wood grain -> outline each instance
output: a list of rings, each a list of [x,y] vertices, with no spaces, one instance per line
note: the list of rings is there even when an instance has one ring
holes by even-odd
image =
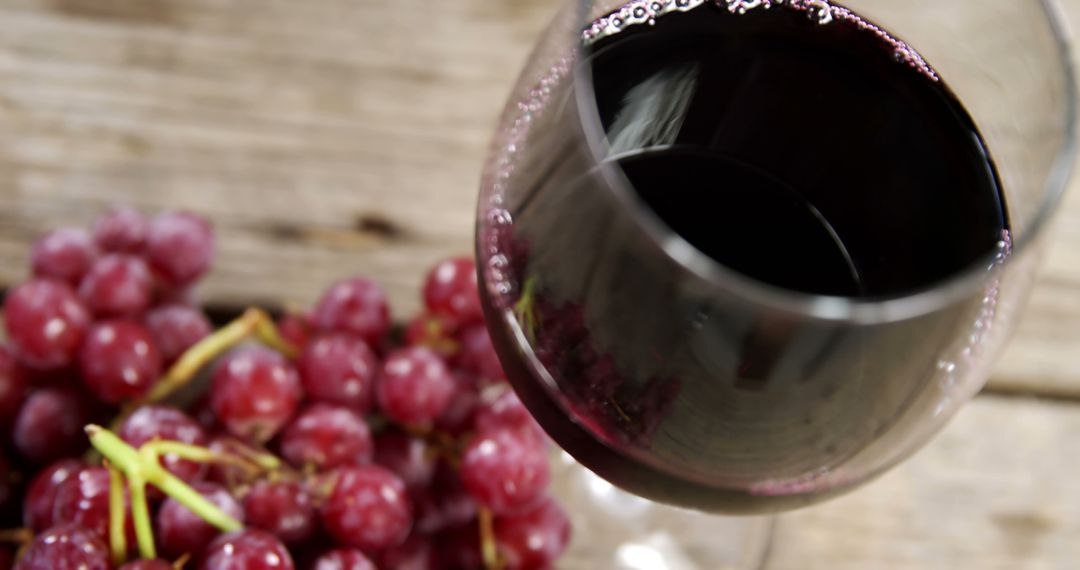
[[[14,0],[0,3],[0,177],[0,282],[24,277],[26,245],[41,229],[64,223],[86,223],[110,202],[130,202],[148,211],[182,207],[209,214],[220,228],[220,261],[205,286],[204,297],[219,302],[310,301],[334,278],[357,272],[372,275],[387,286],[399,315],[415,309],[419,277],[438,257],[471,251],[471,228],[479,174],[489,138],[517,70],[553,6],[540,0],[507,2],[455,1],[433,10],[432,2],[413,0],[385,2]]]
[[[535,37],[559,4],[549,0],[392,0],[0,0],[0,285],[25,277],[27,245],[44,227],[87,223],[111,202],[129,202],[149,212],[165,208],[190,208],[211,216],[220,230],[220,262],[202,290],[205,299],[222,303],[310,303],[331,279],[354,273],[371,274],[388,288],[395,311],[402,316],[416,309],[419,277],[436,258],[469,251],[477,182],[495,120]],[[846,498],[781,517],[765,567],[770,570],[956,569],[1049,570],[1076,568],[1080,557],[1080,412],[1075,404],[982,396],[964,410],[940,438],[902,467]],[[1080,401],[1080,244],[1080,190],[1076,182],[1059,213],[1055,237],[1027,312],[989,387],[996,392],[1027,392]],[[1080,23],[1080,0],[1062,1],[1073,24]]]
[[[330,280],[353,273],[371,274],[388,287],[393,308],[401,316],[417,308],[417,284],[424,270],[437,258],[470,251],[475,192],[490,133],[519,67],[556,3],[539,0],[457,0],[438,5],[422,0],[383,2],[315,1],[105,0],[1,0],[0,5],[0,273],[0,284],[24,278],[27,245],[41,229],[63,224],[85,224],[111,202],[133,203],[147,211],[185,207],[211,215],[220,230],[220,261],[203,288],[204,297],[217,303],[310,303]],[[1080,359],[1072,358],[1071,348],[1080,344],[1080,253],[1070,245],[1080,241],[1080,195],[1073,191],[1060,214],[1057,235],[1028,312],[991,385],[1002,390],[1080,397]],[[1080,15],[1080,1],[1068,0],[1069,14]]]
[[[387,286],[394,310],[401,316],[416,309],[419,277],[436,258],[470,251],[475,192],[488,141],[504,99],[532,43],[558,3],[541,0],[455,0],[434,6],[427,0],[381,2],[254,0],[0,0],[0,269],[0,284],[25,277],[26,246],[41,229],[61,224],[84,224],[111,202],[130,202],[144,209],[189,208],[211,215],[220,230],[220,261],[202,291],[207,300],[224,303],[310,303],[330,280],[352,273],[369,273]],[[1070,245],[1080,241],[1080,195],[1073,191],[1060,214],[1057,235],[1026,316],[991,385],[995,388],[1080,398],[1080,359],[1072,358],[1071,348],[1080,344],[1080,252]],[[1080,15],[1080,1],[1065,3],[1072,16]]]
[[[1080,414],[1074,404],[983,396],[967,406],[940,437],[901,466],[861,490],[822,505],[779,517],[765,570],[1063,570],[1076,568],[1080,552],[1080,483],[1075,476],[1080,458]]]
[[[991,389],[1013,392],[1027,392],[1052,397],[1080,399],[1080,361],[1076,352],[1080,345],[1080,251],[1077,247],[1080,242],[1080,184],[1075,176],[1061,207],[1046,254],[1046,259],[1026,310],[1017,328],[1016,334],[1002,356],[989,385]],[[1075,23],[1080,24],[1080,1],[1070,0],[1068,4]]]

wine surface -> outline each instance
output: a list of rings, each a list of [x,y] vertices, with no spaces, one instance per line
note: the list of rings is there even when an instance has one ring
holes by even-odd
[[[779,7],[740,14],[708,4],[686,12],[674,12],[593,42],[590,49],[595,91],[609,146],[636,192],[670,228],[724,266],[773,285],[802,292],[849,296],[894,296],[930,286],[965,269],[992,252],[1007,225],[994,167],[970,118],[943,82],[896,59],[895,45],[845,19],[819,24],[807,12]]]

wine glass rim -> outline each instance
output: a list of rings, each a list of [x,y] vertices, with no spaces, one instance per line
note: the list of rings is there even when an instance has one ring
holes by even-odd
[[[648,238],[672,260],[698,278],[713,286],[727,289],[749,301],[794,315],[821,320],[873,324],[899,321],[930,313],[955,303],[986,283],[988,274],[998,258],[999,252],[991,252],[950,277],[928,288],[892,296],[862,298],[822,295],[781,288],[755,279],[724,265],[696,248],[660,219],[629,187],[630,183],[613,161],[599,160],[605,155],[604,136],[590,75],[581,64],[582,58],[576,58],[572,77],[578,88],[574,90],[580,122],[589,151],[593,154],[606,187],[633,213],[632,217]],[[1056,0],[1038,0],[1052,33],[1061,73],[1065,81],[1064,134],[1045,181],[1042,202],[1023,232],[1010,243],[1011,253],[1004,264],[1030,250],[1043,234],[1061,201],[1071,176],[1077,149],[1077,115],[1078,91],[1071,39],[1062,8]]]

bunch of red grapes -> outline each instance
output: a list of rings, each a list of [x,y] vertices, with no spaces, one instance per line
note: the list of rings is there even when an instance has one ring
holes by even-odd
[[[473,261],[463,258],[447,259],[430,270],[423,288],[425,312],[395,331],[383,290],[371,280],[357,276],[332,285],[311,311],[287,313],[276,322],[256,308],[216,330],[194,299],[193,288],[209,270],[214,256],[214,230],[205,219],[187,212],[167,212],[149,220],[133,209],[117,208],[98,219],[91,232],[65,227],[41,237],[32,249],[32,278],[8,290],[2,311],[8,336],[0,357],[0,570],[197,569],[209,570],[550,569],[569,541],[570,523],[565,512],[549,494],[548,441],[506,384],[483,322]]]

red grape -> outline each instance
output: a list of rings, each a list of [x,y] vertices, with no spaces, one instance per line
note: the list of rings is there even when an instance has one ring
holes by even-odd
[[[162,369],[161,357],[149,331],[135,321],[118,319],[96,323],[90,329],[80,353],[79,366],[83,381],[88,388],[103,401],[110,404],[116,404],[142,396],[160,377]]]
[[[375,441],[375,462],[380,465],[390,470],[400,477],[410,491],[426,488],[432,481],[435,471],[435,457],[425,440],[395,429],[389,429],[379,434]]]
[[[385,292],[374,281],[361,277],[355,277],[337,282],[326,291],[319,301],[313,313],[313,319],[317,327],[325,331],[337,331],[358,335],[373,346],[377,346],[390,327],[390,314]]]
[[[255,484],[244,497],[243,502],[246,522],[250,526],[264,530],[273,534],[286,544],[295,544],[308,540],[315,532],[317,523],[315,506],[306,488],[300,482],[284,481],[276,482],[262,481]]]
[[[298,368],[306,394],[314,400],[344,405],[360,413],[367,411],[371,405],[378,363],[375,355],[364,340],[348,334],[332,333],[319,336],[306,345],[298,362]]]
[[[110,210],[97,219],[93,229],[93,238],[97,245],[105,251],[115,252],[136,253],[140,252],[144,246],[149,228],[149,223],[142,214],[130,207],[117,207]]]
[[[476,430],[482,432],[502,428],[522,428],[531,430],[544,441],[546,441],[546,434],[529,412],[513,390],[507,389],[497,395],[494,400],[482,404],[477,411],[475,421]]]
[[[102,467],[87,467],[63,482],[56,489],[53,507],[52,520],[57,523],[75,523],[100,535],[103,539],[107,540],[109,529],[109,500],[110,478],[107,468]]]
[[[191,404],[188,411],[189,416],[197,422],[207,433],[215,431],[219,431],[221,427],[213,410],[209,394],[204,393]]]
[[[26,396],[27,386],[27,378],[22,369],[16,364],[12,355],[7,347],[0,346],[0,426],[10,426],[11,419],[15,416]]]
[[[485,568],[481,555],[481,549],[478,525],[472,524],[457,527],[444,532],[439,535],[436,543],[439,555],[440,570],[474,570]]]
[[[173,286],[182,286],[192,283],[204,274],[210,267],[214,254],[214,237],[212,225],[201,216],[188,212],[169,212],[157,216],[151,223],[147,238],[146,256],[150,265],[158,276],[167,284]]]
[[[164,362],[171,363],[181,356],[185,351],[210,334],[213,330],[212,324],[203,312],[199,309],[183,305],[167,305],[155,308],[148,313],[145,318],[145,324],[155,341]]]
[[[54,525],[53,513],[58,488],[66,481],[78,475],[85,467],[81,462],[74,459],[63,459],[52,464],[36,474],[25,494],[23,506],[23,525],[38,533]]]
[[[46,387],[33,392],[26,400],[17,415],[13,429],[13,441],[16,448],[23,456],[37,463],[44,463],[63,457],[68,457],[78,453],[88,445],[82,428],[88,421],[88,411],[84,395],[73,389]]]
[[[505,374],[494,348],[486,326],[482,322],[462,329],[459,335],[460,341],[460,349],[454,362],[464,370],[473,374],[482,380],[488,382],[493,382],[505,380]]]
[[[61,228],[48,233],[37,240],[33,246],[31,253],[32,272],[35,277],[55,279],[76,286],[91,267],[98,255],[98,251],[89,235],[81,229]]]
[[[481,403],[480,396],[477,390],[477,381],[469,374],[456,370],[452,374],[455,386],[450,402],[436,422],[436,427],[442,431],[457,436],[468,432],[473,429],[476,413]]]
[[[313,467],[321,471],[339,467],[370,463],[373,452],[372,436],[367,424],[361,416],[344,407],[321,403],[316,403],[307,407],[284,429],[281,439],[281,452],[283,457],[293,465],[302,468]]]
[[[226,356],[214,371],[211,392],[211,404],[220,421],[236,436],[258,442],[265,442],[275,435],[292,417],[302,397],[302,390],[297,372],[281,355],[263,347],[248,347],[233,352]]]
[[[435,553],[431,541],[428,537],[414,533],[403,544],[384,550],[380,557],[380,568],[387,570],[433,570],[437,569]]]
[[[449,405],[455,389],[455,383],[448,368],[434,352],[422,347],[408,347],[394,352],[384,361],[376,386],[376,396],[381,409],[392,420],[405,425],[430,426]]]
[[[200,306],[200,301],[196,284],[192,284],[184,286],[174,287],[163,285],[159,282],[154,299],[154,305],[159,307],[170,306],[184,306],[198,309]]]
[[[62,386],[76,384],[80,382],[77,376],[77,370],[73,367],[60,368],[51,370],[42,370],[29,367],[22,363],[10,348],[4,347],[14,360],[16,370],[23,376],[30,391],[38,387],[53,386]]]
[[[125,441],[136,448],[145,443],[156,439],[174,441],[194,445],[205,446],[208,439],[202,427],[194,420],[182,412],[172,407],[160,405],[145,405],[135,410],[121,425],[117,434]],[[165,454],[161,459],[161,463],[167,470],[186,482],[195,482],[205,475],[207,468],[205,464],[184,460],[172,454]]]
[[[393,546],[402,543],[409,533],[411,525],[411,506],[403,481],[390,471],[375,465],[341,468],[332,473],[334,483],[332,491],[322,507],[321,516],[324,528],[341,545],[354,547],[369,552]]]
[[[455,355],[459,349],[459,344],[455,337],[456,327],[447,317],[423,313],[408,321],[404,331],[404,341],[407,346],[425,346],[444,358],[449,358]]]
[[[478,293],[478,284],[475,266],[470,258],[450,258],[442,261],[434,266],[427,276],[423,290],[424,302],[431,313],[447,317],[458,323],[468,323],[482,320],[483,316]]]
[[[417,531],[428,534],[467,524],[476,519],[478,508],[476,502],[463,485],[456,469],[443,460],[437,463],[435,475],[432,484],[420,493],[416,503],[415,527]]]
[[[477,433],[467,445],[462,457],[461,476],[464,486],[479,503],[488,507],[497,514],[509,513],[527,507],[540,498],[550,479],[549,468],[543,442],[530,430],[504,428]]]
[[[221,484],[231,489],[235,488],[242,483],[246,482],[250,475],[242,468],[238,466],[220,463],[215,463],[210,466],[207,475],[207,480]],[[236,447],[237,442],[231,437],[227,435],[219,435],[212,438],[207,448],[217,454],[225,456],[234,456],[238,455]]]
[[[213,540],[206,549],[199,570],[294,570],[295,567],[291,556],[285,546],[272,535],[259,530],[248,529],[222,535]]]
[[[186,553],[197,558],[220,531],[170,496],[162,504],[157,514],[155,528],[159,544],[164,555],[175,558]],[[196,491],[226,514],[240,521],[244,520],[244,510],[237,501],[227,490],[213,483],[201,482],[193,485]]]
[[[11,570],[15,564],[14,557],[11,551],[5,548],[0,548],[0,570]]]
[[[297,348],[303,349],[311,339],[313,333],[314,325],[310,315],[306,314],[292,313],[288,313],[280,318],[276,324],[280,334],[284,339]]]
[[[89,313],[69,286],[59,281],[35,279],[18,286],[9,293],[4,303],[4,317],[13,353],[20,362],[32,368],[46,370],[61,369],[71,364],[75,359],[90,323]]]
[[[111,566],[108,548],[99,535],[76,524],[64,524],[50,529],[36,536],[15,566],[15,570],[109,570]]]
[[[82,280],[79,289],[79,295],[88,308],[98,317],[136,317],[145,312],[152,302],[153,290],[153,279],[146,262],[140,257],[122,254],[109,254],[96,261]]]
[[[126,563],[119,568],[119,570],[174,570],[174,567],[167,561],[160,559],[143,559]]]
[[[563,509],[550,497],[545,497],[536,506],[519,514],[507,515],[497,518],[494,527],[496,541],[501,557],[505,562],[508,569],[521,570],[538,570],[549,568],[565,549],[569,541],[571,529],[569,518]]]
[[[311,570],[376,570],[376,568],[369,558],[360,550],[352,549],[336,549],[322,555],[311,565]]]

